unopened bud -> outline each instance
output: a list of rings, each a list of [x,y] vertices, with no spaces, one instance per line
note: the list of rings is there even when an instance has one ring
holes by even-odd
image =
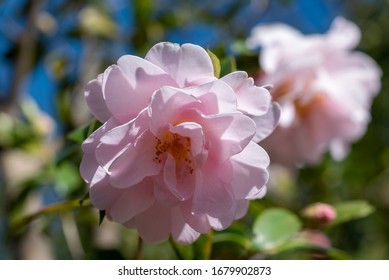
[[[303,209],[302,214],[303,216],[313,223],[313,225],[320,227],[332,221],[336,218],[336,212],[335,208],[330,205],[323,203],[318,202],[320,203],[315,203],[307,206],[307,207]]]

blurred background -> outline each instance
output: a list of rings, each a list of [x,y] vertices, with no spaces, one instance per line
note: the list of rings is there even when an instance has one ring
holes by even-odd
[[[341,162],[333,161],[327,154],[321,163],[315,166],[301,168],[297,175],[275,166],[268,196],[264,199],[251,202],[250,211],[244,219],[235,223],[227,232],[250,239],[253,235],[251,226],[256,216],[269,207],[282,207],[298,215],[306,205],[319,201],[331,204],[352,200],[366,200],[375,211],[365,217],[322,230],[331,241],[333,247],[344,253],[345,258],[362,259],[389,259],[389,103],[387,71],[389,67],[389,24],[389,0],[240,0],[215,1],[141,0],[74,1],[70,0],[0,0],[0,259],[122,259],[143,258],[147,259],[178,258],[177,251],[181,250],[189,258],[201,258],[202,238],[188,250],[173,246],[168,242],[157,245],[149,245],[139,242],[136,232],[104,220],[99,227],[99,212],[88,204],[78,207],[78,203],[87,193],[87,187],[80,178],[78,168],[81,158],[80,145],[85,137],[91,118],[84,100],[83,89],[87,82],[95,77],[124,54],[134,54],[143,57],[149,48],[158,42],[193,43],[209,49],[238,69],[253,73],[258,69],[258,54],[245,49],[244,40],[249,36],[251,28],[259,23],[284,22],[308,34],[326,32],[335,16],[341,15],[357,24],[362,29],[362,40],[358,49],[374,58],[383,70],[382,88],[372,107],[372,120],[365,136],[353,146],[350,155]],[[255,258],[278,259],[315,258],[309,251],[300,249],[266,252],[256,252],[243,242],[233,242],[224,235],[215,233],[212,252],[207,256],[213,258]],[[59,202],[61,207],[46,207]]]

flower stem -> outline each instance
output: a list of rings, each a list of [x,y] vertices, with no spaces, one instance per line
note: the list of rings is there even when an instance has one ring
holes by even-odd
[[[141,237],[139,235],[138,237],[138,241],[134,257],[135,260],[140,260],[142,258],[143,250],[143,241]]]
[[[11,224],[9,232],[9,236],[13,236],[22,230],[28,224],[42,216],[57,213],[68,211],[79,208],[88,207],[92,206],[90,200],[81,200],[83,201],[77,200],[66,201],[55,204],[50,205],[34,213],[21,218],[12,223]]]

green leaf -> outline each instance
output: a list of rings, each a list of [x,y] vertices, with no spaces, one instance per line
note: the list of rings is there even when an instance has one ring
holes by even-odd
[[[374,212],[374,207],[366,201],[358,200],[356,201],[349,201],[340,203],[333,205],[336,211],[337,215],[335,219],[330,223],[329,222],[328,226],[333,226],[350,221],[356,219],[362,218],[367,216]]]
[[[213,66],[214,70],[214,74],[216,78],[220,78],[221,67],[220,62],[220,61],[216,55],[208,49],[207,48],[207,52],[209,56],[211,59]]]
[[[220,76],[222,77],[234,71],[236,71],[237,67],[236,65],[236,61],[234,57],[230,56],[226,57],[221,60],[221,67]]]
[[[252,50],[248,48],[246,43],[245,40],[235,40],[237,41],[233,42],[232,47],[231,45],[232,52],[239,56],[246,55],[252,56],[257,54],[257,52]]]
[[[301,229],[301,222],[296,215],[289,211],[285,209],[279,208],[272,208],[265,211],[259,216],[256,219],[253,226],[254,238],[253,242],[256,247],[261,250],[271,250],[276,248],[284,244],[294,237],[297,232]]]
[[[89,128],[89,125],[84,125],[86,126],[83,126],[74,130],[68,134],[67,138],[70,140],[80,144],[86,139]]]
[[[67,137],[68,139],[77,143],[80,144],[91,134],[98,128],[103,124],[96,119],[93,119],[90,124],[77,128],[68,134]]]
[[[59,165],[55,168],[54,178],[55,182],[55,190],[64,195],[71,193],[71,192],[76,190],[77,188],[83,184],[83,181],[81,180],[79,170],[77,166],[76,166],[72,163],[68,161],[64,161]]]

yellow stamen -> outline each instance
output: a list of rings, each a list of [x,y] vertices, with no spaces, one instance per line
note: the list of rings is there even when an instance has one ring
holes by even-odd
[[[173,156],[176,161],[176,165],[179,170],[183,163],[186,167],[187,171],[192,175],[194,170],[193,165],[191,153],[191,139],[188,137],[184,137],[170,131],[166,131],[161,139],[157,138],[157,143],[155,147],[155,154],[154,161],[160,162],[162,161],[161,157],[164,153],[169,152]]]

